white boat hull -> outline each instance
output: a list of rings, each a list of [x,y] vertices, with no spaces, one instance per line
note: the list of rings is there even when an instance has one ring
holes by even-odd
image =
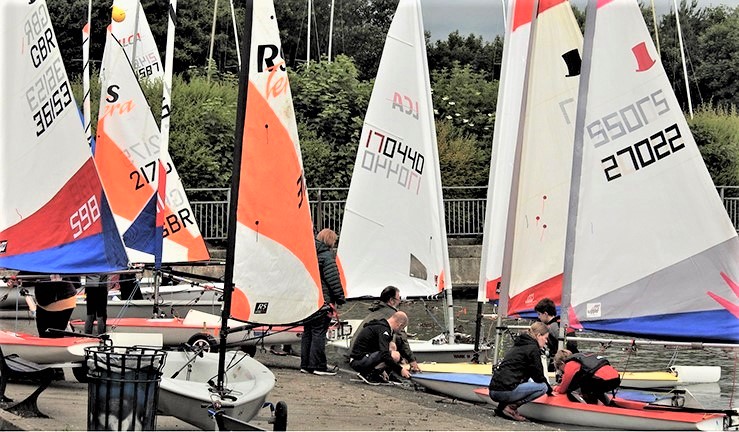
[[[202,358],[198,357],[191,363],[191,367],[186,367],[180,371],[176,378],[172,378],[173,374],[182,368],[188,362],[188,352],[169,352],[164,366],[160,389],[158,407],[162,414],[173,416],[204,430],[213,430],[214,422],[203,405],[210,405],[215,400],[208,381],[217,376],[218,362],[218,354],[205,353]],[[228,396],[222,399],[225,414],[245,422],[250,421],[259,412],[275,383],[275,378],[271,371],[254,359],[241,353],[231,351],[226,354],[226,365],[234,364],[234,367],[228,368],[224,381],[230,392]]]
[[[442,363],[461,362],[472,360],[475,353],[473,344],[458,344],[434,343],[433,340],[419,340],[409,339],[410,346],[418,362],[438,362]],[[327,344],[334,347],[341,355],[349,356],[350,339],[338,339],[340,340],[329,341]],[[483,349],[479,352],[481,358],[486,356],[487,349]]]

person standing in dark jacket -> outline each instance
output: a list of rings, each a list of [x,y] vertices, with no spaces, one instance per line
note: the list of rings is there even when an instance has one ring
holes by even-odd
[[[375,319],[365,324],[356,334],[350,353],[350,366],[357,372],[359,377],[369,384],[375,384],[387,382],[387,372],[399,373],[403,378],[410,378],[410,373],[400,365],[401,355],[397,350],[391,349],[391,343],[394,333],[404,328],[408,323],[408,317],[404,312],[399,311],[387,318]]]
[[[519,421],[527,420],[517,412],[518,407],[535,399],[546,393],[553,392],[547,381],[541,359],[542,349],[546,346],[549,331],[546,325],[540,322],[535,322],[529,329],[514,341],[514,346],[508,351],[500,364],[494,368],[489,387],[489,394],[492,400],[498,402],[498,406],[495,411],[496,415]]]
[[[331,320],[331,313],[327,310],[305,323],[301,341],[301,372],[319,375],[336,375],[335,371],[328,371],[325,350],[326,336]],[[333,250],[338,237],[336,233],[329,229],[323,229],[318,234],[315,241],[322,288],[325,303],[329,305],[334,309],[345,302],[344,292]]]

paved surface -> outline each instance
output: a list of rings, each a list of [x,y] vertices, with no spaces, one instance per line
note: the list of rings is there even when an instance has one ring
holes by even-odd
[[[410,383],[403,387],[389,386],[371,386],[358,382],[354,374],[347,370],[341,370],[337,376],[329,377],[301,374],[299,370],[299,359],[295,357],[279,357],[260,351],[256,357],[269,367],[277,376],[277,383],[267,400],[274,402],[285,401],[288,406],[288,430],[552,430],[552,428],[534,423],[518,423],[496,418],[488,407],[455,402],[414,389]],[[69,370],[65,370],[68,380],[55,382],[39,397],[39,409],[51,418],[21,418],[0,409],[0,430],[85,430],[87,425],[87,385],[76,382]],[[158,430],[197,430],[192,426],[170,416],[157,416],[157,426]],[[33,391],[34,387],[24,384],[10,383],[6,392],[8,396],[20,400]],[[267,429],[271,429],[265,418],[253,420],[254,425]],[[269,415],[269,409],[262,412],[265,417]]]

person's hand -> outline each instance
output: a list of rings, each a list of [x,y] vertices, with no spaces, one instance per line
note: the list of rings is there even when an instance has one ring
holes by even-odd
[[[416,373],[421,372],[421,370],[416,361],[414,361],[410,363],[410,372]]]
[[[411,373],[405,368],[401,370],[401,375],[403,378],[410,379],[411,377]]]

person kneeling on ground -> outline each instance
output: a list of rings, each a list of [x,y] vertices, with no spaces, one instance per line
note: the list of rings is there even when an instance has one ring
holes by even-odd
[[[567,394],[571,400],[577,400],[577,395],[573,393],[579,389],[583,400],[590,404],[597,404],[599,400],[605,405],[609,405],[610,401],[606,393],[612,392],[620,386],[621,380],[618,371],[612,367],[606,358],[592,353],[578,353],[574,354],[568,350],[564,349],[558,351],[554,357],[555,367],[563,374],[560,384],[554,388],[555,393]]]
[[[547,342],[549,331],[546,325],[541,322],[535,322],[526,332],[522,334],[514,341],[514,345],[507,353],[498,366],[494,367],[489,387],[490,398],[499,404],[494,413],[498,416],[519,421],[527,420],[516,411],[521,405],[530,402],[546,393],[550,395],[552,390],[547,381],[542,363],[542,350]]]
[[[399,373],[403,378],[410,378],[410,372],[401,366],[401,354],[394,348],[393,333],[403,329],[408,323],[408,317],[404,312],[398,311],[388,318],[372,320],[363,326],[356,335],[354,343],[350,353],[350,366],[357,372],[359,377],[369,384],[377,384],[387,382],[387,372]]]

